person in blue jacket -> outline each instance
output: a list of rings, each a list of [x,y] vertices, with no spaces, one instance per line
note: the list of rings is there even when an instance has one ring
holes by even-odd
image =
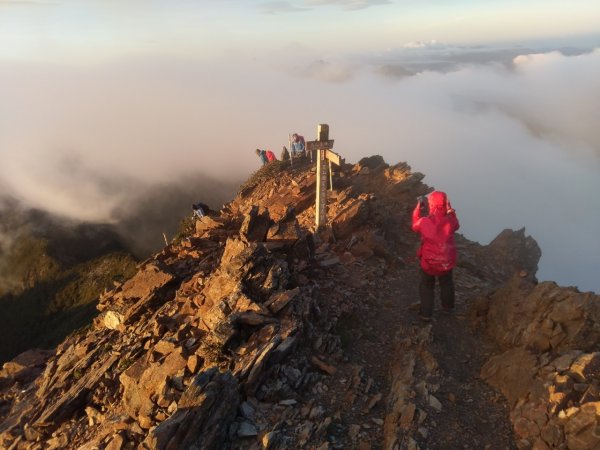
[[[256,153],[259,157],[261,159],[262,165],[265,165],[269,163],[265,150],[257,149],[256,148]]]
[[[295,132],[292,136],[292,157],[304,156],[305,154],[305,140],[303,136],[299,135]]]

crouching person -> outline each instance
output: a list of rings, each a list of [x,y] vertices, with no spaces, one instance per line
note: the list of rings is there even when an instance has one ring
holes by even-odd
[[[210,212],[210,208],[205,204],[201,202],[199,202],[192,205],[193,214],[193,218],[201,219],[203,217],[209,214]]]
[[[420,260],[421,278],[419,287],[420,303],[420,317],[424,320],[430,320],[433,314],[435,282],[437,277],[439,283],[442,308],[444,312],[449,313],[453,310],[455,297],[453,277],[453,270],[455,266],[457,253],[454,238],[454,233],[459,227],[459,222],[444,192],[434,191],[426,199],[421,197],[413,211],[412,220],[412,229],[421,235],[421,244],[417,254]]]

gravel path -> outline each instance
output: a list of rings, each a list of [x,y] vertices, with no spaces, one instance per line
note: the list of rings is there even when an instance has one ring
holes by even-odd
[[[330,438],[333,448],[450,450],[455,449],[516,449],[514,438],[508,416],[508,406],[502,396],[479,378],[480,367],[494,350],[492,344],[483,336],[472,331],[466,318],[468,295],[457,283],[457,305],[453,315],[443,315],[436,309],[432,323],[421,323],[410,305],[418,300],[418,281],[416,268],[390,270],[379,282],[377,288],[365,286],[361,309],[340,323],[346,361],[330,380],[333,409],[339,410],[340,423],[332,428]],[[358,402],[348,403],[348,396],[355,395],[348,386],[353,376],[357,378]],[[366,403],[379,393],[381,400],[368,410]],[[403,423],[404,426],[385,427],[388,420]],[[393,416],[394,409],[402,410],[404,414]]]

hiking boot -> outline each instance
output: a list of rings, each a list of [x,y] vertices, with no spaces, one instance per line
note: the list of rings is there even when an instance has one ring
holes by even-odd
[[[444,315],[451,315],[453,311],[453,308],[451,308],[443,307],[441,311]]]
[[[423,322],[431,322],[432,318],[433,317],[428,316],[424,316],[420,314],[419,315],[419,320]]]

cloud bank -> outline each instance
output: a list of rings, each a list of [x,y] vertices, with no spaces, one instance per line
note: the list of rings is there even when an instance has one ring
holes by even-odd
[[[389,4],[391,2],[388,0],[305,0],[304,3],[310,6],[333,5],[338,5],[344,9],[349,10],[355,10],[364,9],[373,6]]]
[[[375,74],[394,81],[415,77],[419,80],[406,80],[398,86],[418,87],[428,82],[439,97],[452,97],[453,109],[477,111],[496,109],[522,123],[533,133],[559,142],[566,147],[574,147],[600,155],[600,133],[593,118],[599,113],[600,107],[594,95],[600,92],[600,50],[578,49],[573,48],[547,52],[525,48],[455,47],[433,42],[413,42],[381,54],[360,55],[343,58],[338,56],[298,62],[305,54],[287,64],[289,74],[326,82],[346,83],[366,74]]]
[[[290,13],[311,11],[315,7],[332,5],[337,6],[344,10],[353,11],[365,9],[374,6],[390,4],[390,0],[304,0],[299,6],[290,1],[276,1],[264,2],[258,5],[259,11],[262,13],[269,14]]]
[[[408,161],[414,168],[427,174],[426,183],[447,191],[460,215],[464,235],[485,243],[503,229],[524,227],[539,241],[543,253],[539,277],[600,291],[596,273],[600,242],[597,238],[600,220],[596,197],[600,187],[600,129],[596,125],[600,92],[600,51],[565,53],[507,52],[504,57],[493,58],[491,49],[457,49],[434,43],[375,54],[332,58],[296,51],[291,59],[245,58],[207,63],[169,59],[139,60],[88,68],[5,63],[0,69],[0,92],[4,105],[0,112],[1,189],[26,205],[85,220],[122,222],[128,211],[157,211],[146,192],[162,192],[175,185],[169,204],[180,202],[188,209],[189,198],[206,199],[208,186],[235,185],[260,165],[253,150],[258,147],[279,150],[293,131],[312,139],[317,123],[329,123],[337,150],[350,162],[371,154],[382,154],[388,162]],[[409,55],[413,61],[437,63],[405,75],[381,71],[386,64],[405,68]],[[191,180],[205,180],[204,186],[195,185]],[[193,194],[184,194],[187,185]]]
[[[310,9],[303,7],[299,7],[294,5],[289,2],[283,1],[273,1],[269,2],[265,2],[260,4],[258,8],[261,13],[268,14],[291,13],[308,11]]]

